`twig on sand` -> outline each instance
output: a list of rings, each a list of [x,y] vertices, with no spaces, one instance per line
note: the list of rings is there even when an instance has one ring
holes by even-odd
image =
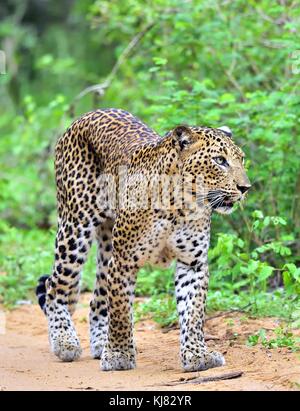
[[[220,340],[223,338],[215,335],[209,334],[205,334],[204,339],[205,337],[205,341],[214,340]]]
[[[218,381],[232,379],[241,377],[243,375],[243,371],[234,371],[236,372],[231,372],[212,376],[196,377],[190,377],[185,379],[181,379],[177,381],[173,381],[168,383],[159,384],[165,386],[172,386],[186,384],[202,384],[204,383]]]

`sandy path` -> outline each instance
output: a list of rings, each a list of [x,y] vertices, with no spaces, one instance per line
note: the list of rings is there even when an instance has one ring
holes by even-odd
[[[135,370],[118,372],[100,372],[98,361],[91,359],[89,352],[87,314],[88,314],[87,304],[81,304],[75,315],[75,320],[83,349],[83,355],[79,361],[72,363],[61,363],[49,352],[46,325],[46,320],[37,306],[24,306],[7,313],[6,333],[0,336],[0,390],[144,390],[274,390],[295,390],[300,388],[300,363],[299,354],[290,353],[285,349],[268,351],[257,346],[249,348],[245,344],[246,337],[261,328],[273,329],[279,324],[273,319],[246,319],[238,315],[218,318],[208,321],[206,329],[207,335],[217,337],[218,339],[209,340],[208,344],[211,348],[219,350],[225,354],[227,366],[198,373],[183,373],[180,367],[178,356],[179,346],[177,329],[164,333],[149,321],[136,324],[136,337],[138,349],[138,365]],[[191,384],[168,386],[164,384],[193,376],[211,376],[239,370],[244,372],[242,377],[230,380],[206,383],[201,385]]]

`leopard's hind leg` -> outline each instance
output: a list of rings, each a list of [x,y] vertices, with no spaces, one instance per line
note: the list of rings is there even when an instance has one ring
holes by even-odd
[[[79,295],[80,287],[80,275],[82,267],[85,261],[92,242],[92,228],[87,224],[84,226],[75,224],[69,221],[60,221],[56,238],[55,257],[55,261],[52,274],[49,278],[45,277],[41,277],[37,290],[40,305],[47,317],[49,329],[49,339],[52,352],[63,361],[72,361],[78,359],[81,353],[81,349],[71,316],[74,312]]]
[[[75,309],[79,293],[80,273],[85,262],[95,234],[95,229],[105,218],[103,211],[99,206],[97,200],[98,191],[97,180],[100,173],[100,160],[86,140],[86,136],[89,129],[88,119],[84,120],[78,119],[57,142],[55,150],[55,170],[57,190],[58,222],[55,250],[55,260],[51,277],[45,281],[46,295],[41,295],[43,285],[40,284],[37,291],[42,308],[47,316],[49,328],[49,338],[52,351],[63,361],[71,361],[77,359],[81,353],[81,349],[71,316]]]
[[[108,219],[100,225],[96,230],[97,252],[97,270],[96,281],[93,298],[90,304],[90,343],[91,353],[93,357],[98,359],[101,358],[103,347],[107,337],[107,324],[108,320],[107,299],[107,282],[108,264],[111,258],[112,252],[112,238],[113,220]]]

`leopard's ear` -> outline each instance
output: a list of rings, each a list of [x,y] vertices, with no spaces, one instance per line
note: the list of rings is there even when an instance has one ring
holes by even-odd
[[[219,127],[218,130],[220,130],[224,132],[227,136],[231,138],[232,137],[232,133],[231,129],[227,126],[221,126],[223,127]]]
[[[184,125],[182,125],[175,127],[173,130],[173,135],[178,142],[181,149],[182,150],[186,147],[192,143],[192,133],[189,127]]]

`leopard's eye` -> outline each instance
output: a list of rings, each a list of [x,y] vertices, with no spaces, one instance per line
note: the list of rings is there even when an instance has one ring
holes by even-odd
[[[226,159],[222,156],[217,156],[219,157],[214,157],[213,159],[218,165],[226,167],[229,165]]]

